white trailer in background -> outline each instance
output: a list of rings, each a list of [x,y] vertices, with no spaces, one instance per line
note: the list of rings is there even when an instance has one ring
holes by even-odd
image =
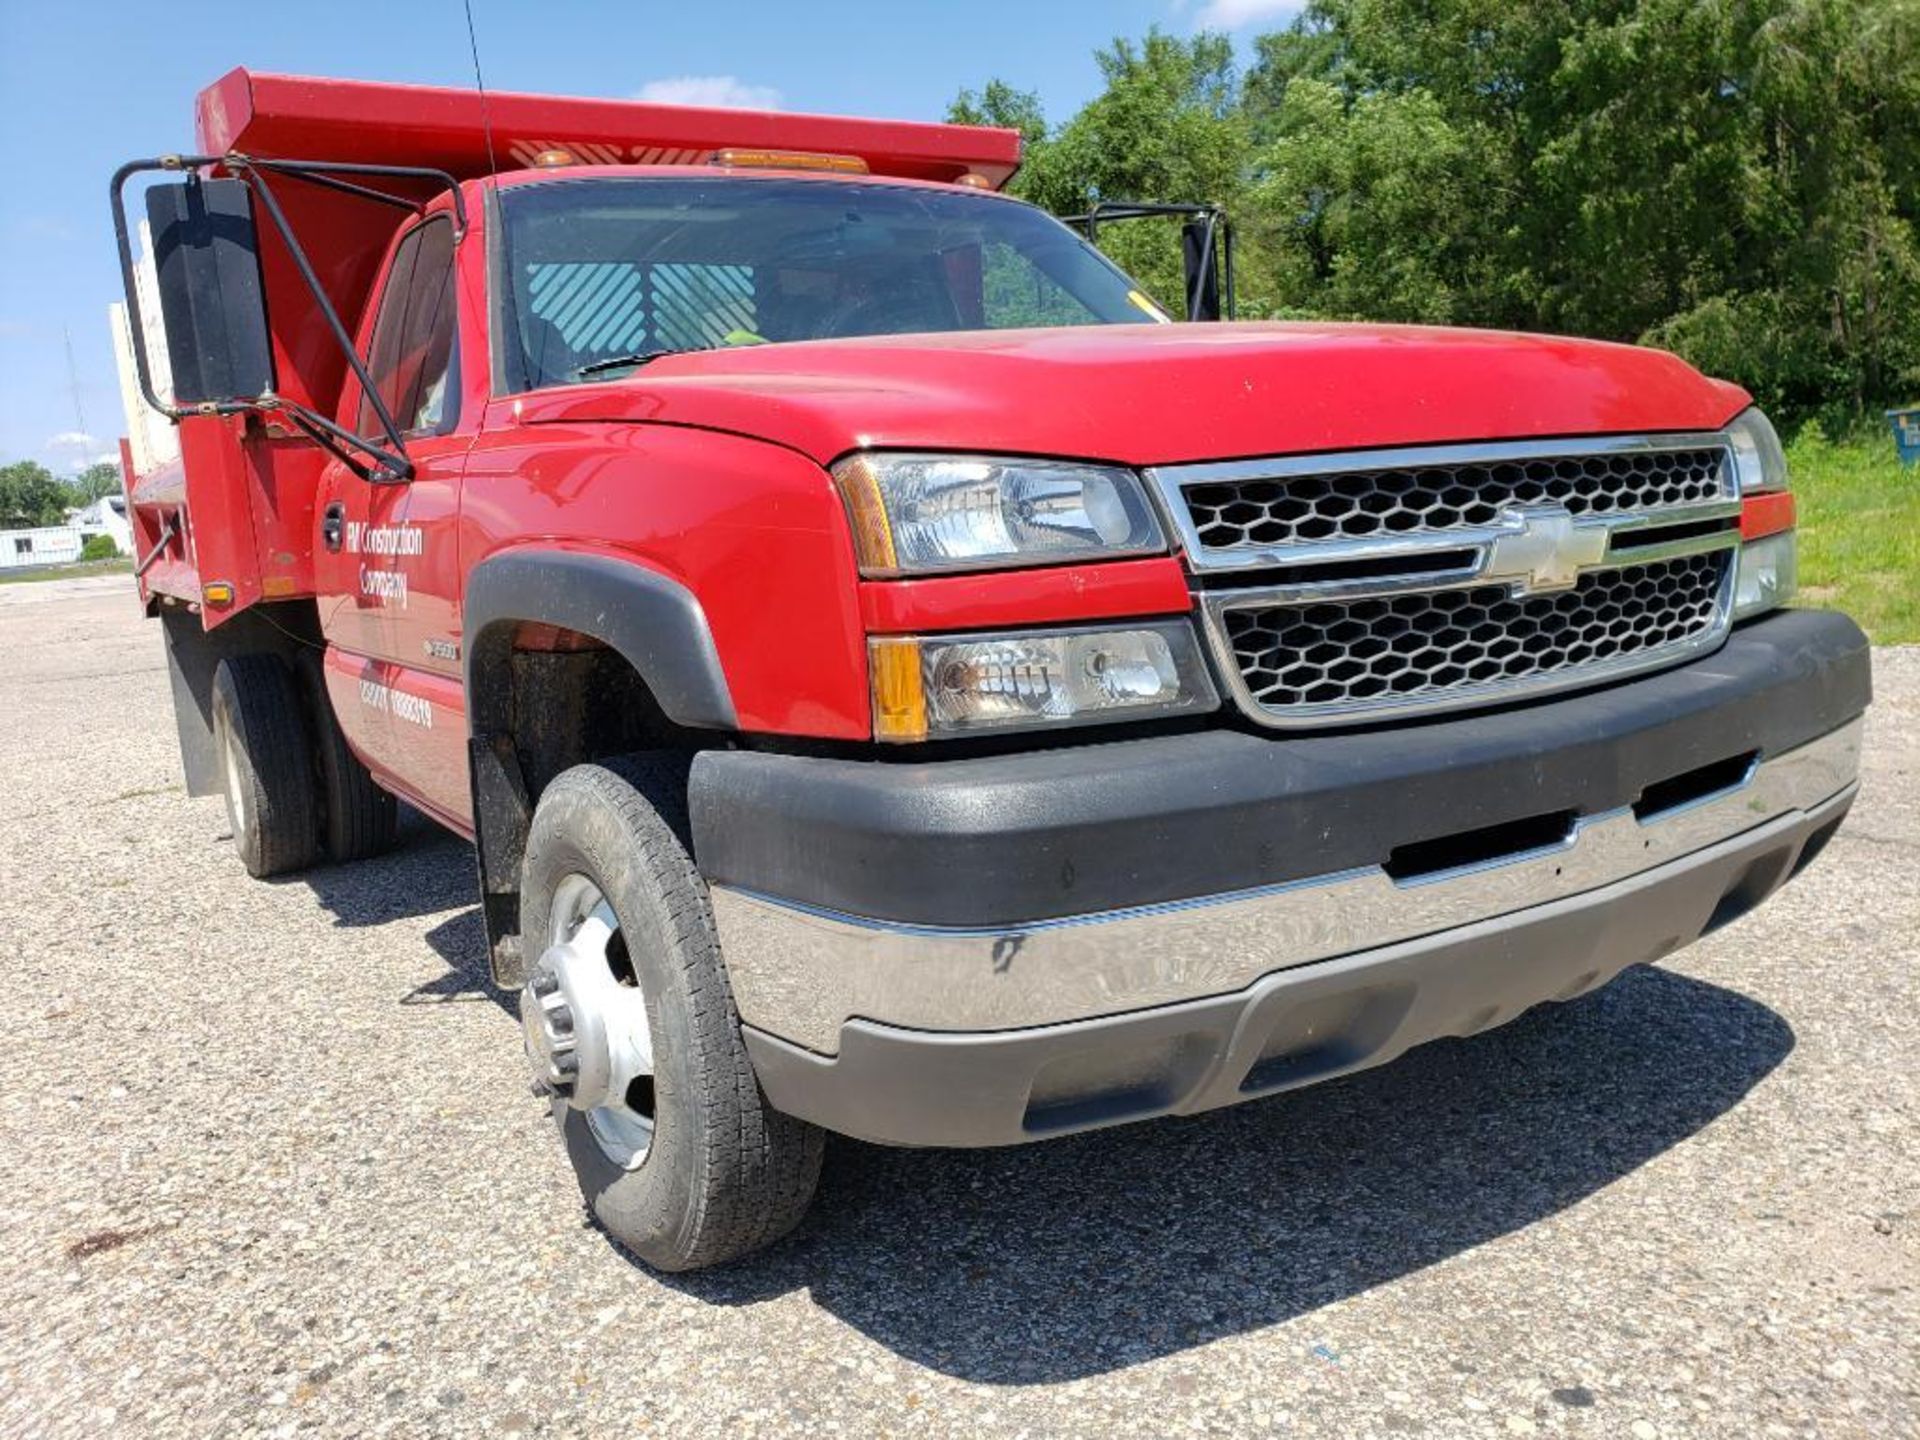
[[[67,563],[78,559],[84,542],[80,529],[72,525],[0,530],[0,570],[18,569]]]

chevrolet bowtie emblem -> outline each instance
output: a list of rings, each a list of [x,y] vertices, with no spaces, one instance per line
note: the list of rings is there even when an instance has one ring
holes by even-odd
[[[1495,539],[1483,574],[1486,579],[1520,581],[1532,592],[1571,588],[1582,570],[1598,565],[1606,556],[1610,534],[1605,526],[1579,526],[1570,512],[1559,506],[1513,507],[1502,511],[1499,524],[1508,531]]]

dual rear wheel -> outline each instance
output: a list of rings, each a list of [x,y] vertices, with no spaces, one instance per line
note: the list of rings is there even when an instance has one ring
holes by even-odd
[[[318,654],[308,652],[292,668],[277,656],[261,652],[227,657],[216,668],[212,699],[212,728],[230,826],[239,856],[250,875],[262,878],[306,868],[323,856],[339,864],[379,854],[392,844],[397,825],[397,804],[349,749],[326,698]]]

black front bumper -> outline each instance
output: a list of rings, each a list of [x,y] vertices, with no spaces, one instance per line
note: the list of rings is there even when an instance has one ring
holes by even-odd
[[[1779,755],[1830,732],[1863,712],[1870,698],[1869,642],[1851,619],[1832,613],[1792,610],[1739,628],[1715,654],[1649,678],[1503,711],[1353,733],[1280,736],[1222,730],[940,763],[891,763],[728,752],[704,752],[693,767],[690,802],[697,858],[707,880],[809,905],[907,924],[989,926],[1182,900],[1381,864],[1398,848],[1561,810],[1591,816],[1632,804],[1653,784],[1740,754]]]
[[[1286,738],[1219,731],[942,763],[858,762],[719,751],[696,760],[690,792],[694,833],[758,1080],[777,1108],[858,1137],[906,1145],[994,1145],[1232,1103],[1381,1063],[1426,1040],[1476,1031],[1603,984],[1628,965],[1659,959],[1757,904],[1819,853],[1853,802],[1861,714],[1871,697],[1867,641],[1844,616],[1792,611],[1740,628],[1717,654],[1656,676],[1521,708],[1386,730]],[[1409,878],[1393,859],[1544,815],[1561,817],[1561,838]],[[1673,787],[1698,772],[1708,788],[1676,802]]]

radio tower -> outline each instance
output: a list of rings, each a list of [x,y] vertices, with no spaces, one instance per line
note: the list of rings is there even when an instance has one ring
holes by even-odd
[[[76,430],[82,434],[90,434],[85,418],[71,338],[70,327],[63,325],[63,335],[66,362],[69,375],[70,388],[76,421]]]

